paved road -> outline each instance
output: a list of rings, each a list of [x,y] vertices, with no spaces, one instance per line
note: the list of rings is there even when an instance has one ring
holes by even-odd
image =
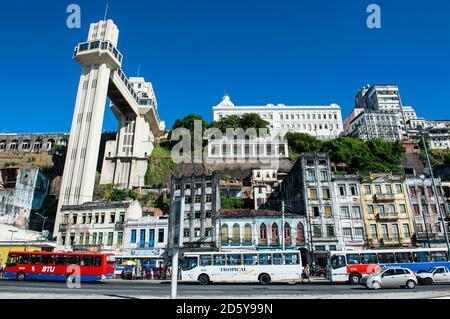
[[[420,286],[412,290],[404,289],[385,289],[377,291],[368,290],[362,286],[342,285],[331,285],[325,282],[316,282],[309,284],[299,284],[295,285],[285,284],[274,284],[269,286],[251,285],[217,285],[201,286],[197,284],[179,284],[178,289],[180,298],[306,298],[409,298],[441,298],[450,296],[450,285]],[[170,294],[170,283],[164,283],[116,281],[98,283],[82,284],[81,289],[69,289],[64,283],[42,282],[19,282],[2,280],[0,284],[0,298],[103,298],[168,298]]]

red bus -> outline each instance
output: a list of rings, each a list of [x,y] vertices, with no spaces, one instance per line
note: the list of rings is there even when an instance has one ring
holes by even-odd
[[[93,282],[113,278],[114,274],[115,259],[114,255],[109,254],[87,253],[61,252],[10,252],[7,259],[7,263],[3,274],[3,278],[10,279],[15,279],[20,281],[29,280],[58,281],[75,280],[75,271],[72,266],[80,266],[80,281],[85,282]]]

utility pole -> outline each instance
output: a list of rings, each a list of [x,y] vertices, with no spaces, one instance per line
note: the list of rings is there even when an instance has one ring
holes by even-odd
[[[11,252],[11,248],[13,240],[14,233],[15,233],[19,232],[14,230],[9,230],[10,233],[11,231],[11,236],[9,249],[8,254]]]
[[[281,207],[282,215],[282,250],[285,251],[286,249],[285,244],[286,246],[285,239],[285,203],[283,199],[282,201],[282,209]]]

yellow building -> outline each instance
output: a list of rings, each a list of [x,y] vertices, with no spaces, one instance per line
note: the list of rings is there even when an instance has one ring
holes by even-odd
[[[401,176],[394,176],[390,174],[373,174],[361,181],[363,211],[368,239],[368,246],[371,248],[406,247],[412,246],[412,238],[414,229],[411,218],[410,204],[408,198],[405,182]]]
[[[53,251],[56,246],[54,243],[38,242],[24,242],[0,242],[0,265],[5,265],[9,252],[18,252],[29,251],[27,252],[34,251]]]

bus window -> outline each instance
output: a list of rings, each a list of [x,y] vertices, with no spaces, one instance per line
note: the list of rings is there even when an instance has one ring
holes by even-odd
[[[372,254],[368,253],[369,254],[361,254],[361,263],[364,264],[376,264],[378,263],[377,259],[377,255],[376,254]]]
[[[95,256],[94,259],[94,266],[97,267],[101,267],[102,265],[102,256]]]
[[[331,259],[331,264],[333,269],[337,269],[342,268],[346,266],[345,256],[341,255],[333,255]]]
[[[379,253],[378,256],[378,263],[382,264],[387,263],[395,263],[394,253]]]
[[[56,255],[54,261],[56,266],[64,266],[66,263],[66,256],[60,255]]]
[[[212,257],[209,255],[204,255],[200,256],[200,266],[212,266]]]
[[[276,265],[282,265],[282,255],[280,254],[273,254],[273,264]]]
[[[430,256],[428,252],[415,252],[414,255],[414,262],[418,263],[423,262],[430,262]]]
[[[7,259],[7,266],[16,266],[19,258],[19,256],[15,255],[9,255]]]
[[[405,252],[407,253],[395,253],[396,262],[399,263],[411,263],[413,259],[412,258],[412,254],[409,252]]]
[[[347,262],[349,265],[352,264],[360,264],[360,255],[358,254],[347,254]]]
[[[298,265],[299,263],[299,255],[297,254],[285,254],[285,264],[288,265]]]
[[[75,256],[71,255],[73,256],[68,256],[67,259],[67,264],[70,265],[79,265],[80,261],[80,260],[79,256]]]
[[[433,262],[444,262],[448,261],[446,252],[431,252],[431,258]]]
[[[259,264],[262,265],[272,265],[272,255],[270,254],[260,254],[259,257]]]
[[[51,255],[43,255],[41,259],[41,262],[39,262],[43,265],[53,265],[53,256]]]
[[[198,257],[185,257],[182,266],[182,270],[184,271],[188,271],[193,269],[197,267],[198,263]]]
[[[30,257],[29,255],[21,255],[20,254],[18,263],[21,265],[25,265],[29,263]]]
[[[224,266],[225,264],[225,256],[223,255],[214,255],[214,265],[217,266]]]
[[[242,263],[242,256],[240,255],[236,255],[232,254],[234,255],[228,255],[227,258],[227,265],[241,265]]]
[[[258,256],[255,254],[251,255],[244,255],[244,265],[250,266],[257,265],[258,263]]]
[[[30,264],[40,264],[41,262],[41,255],[31,255],[29,261]]]
[[[88,267],[93,265],[93,256],[85,256],[81,257],[80,265],[82,266],[86,266]]]

